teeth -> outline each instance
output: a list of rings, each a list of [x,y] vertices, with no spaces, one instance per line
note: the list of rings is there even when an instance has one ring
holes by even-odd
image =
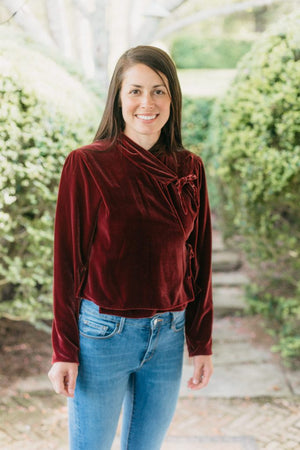
[[[157,116],[155,115],[150,115],[152,116],[144,115],[137,115],[137,117],[143,120],[152,120]]]

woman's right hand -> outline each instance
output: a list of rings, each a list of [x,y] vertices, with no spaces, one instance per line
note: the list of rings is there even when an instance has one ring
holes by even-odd
[[[78,371],[78,363],[62,362],[55,362],[52,366],[49,372],[48,371],[48,376],[51,382],[56,393],[64,395],[67,397],[74,397],[74,393]]]

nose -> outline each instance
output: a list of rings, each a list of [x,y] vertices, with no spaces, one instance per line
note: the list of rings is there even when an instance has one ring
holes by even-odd
[[[143,95],[141,102],[142,107],[149,109],[152,109],[153,107],[153,99],[150,93],[145,92]]]

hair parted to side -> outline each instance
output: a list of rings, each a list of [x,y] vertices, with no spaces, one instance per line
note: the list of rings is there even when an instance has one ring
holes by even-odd
[[[128,50],[121,56],[116,65],[110,84],[103,116],[96,134],[94,140],[109,139],[112,144],[115,143],[119,135],[124,129],[124,122],[120,105],[119,97],[125,71],[137,64],[144,64],[153,70],[159,75],[161,73],[165,75],[169,84],[169,92],[171,99],[170,116],[167,122],[162,129],[160,139],[164,143],[166,152],[173,152],[182,148],[181,127],[181,119],[182,97],[181,90],[175,65],[170,57],[165,51],[153,46],[138,46]]]

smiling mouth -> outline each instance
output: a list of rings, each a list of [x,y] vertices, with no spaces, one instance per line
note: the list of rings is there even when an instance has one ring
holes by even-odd
[[[157,114],[151,115],[141,115],[137,114],[136,117],[143,120],[150,120],[148,121],[155,119],[157,116]]]

